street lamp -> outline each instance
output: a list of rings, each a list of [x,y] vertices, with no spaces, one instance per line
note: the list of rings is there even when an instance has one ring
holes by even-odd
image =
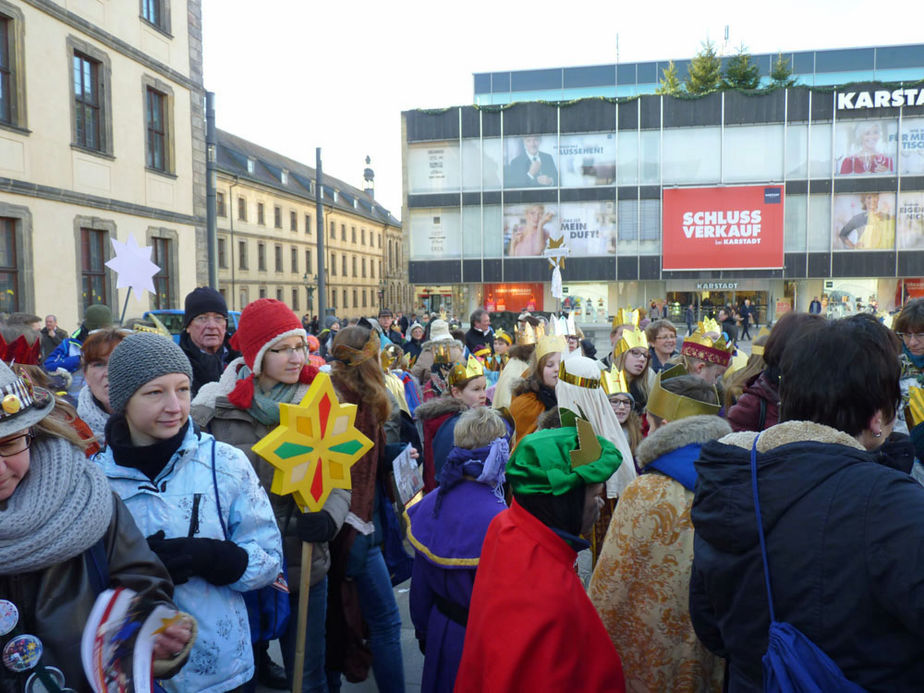
[[[313,297],[317,280],[317,275],[311,275],[310,277],[306,271],[303,276],[303,280],[306,286],[308,313],[310,317],[313,312]]]
[[[382,280],[379,285],[378,291],[379,305],[379,309],[380,311],[384,309],[384,297],[386,285],[386,281]]]

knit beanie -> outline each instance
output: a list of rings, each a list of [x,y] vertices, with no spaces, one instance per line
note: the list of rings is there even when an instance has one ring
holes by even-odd
[[[246,378],[238,380],[228,398],[237,408],[246,409],[251,406],[254,392],[254,378],[262,373],[263,359],[268,349],[279,340],[290,337],[299,337],[306,340],[307,334],[300,321],[293,311],[280,301],[273,299],[265,298],[249,303],[245,308],[238,321],[238,327],[230,341],[231,348],[241,352],[247,366],[251,372]],[[310,383],[318,370],[305,364],[300,374],[299,382]]]
[[[94,304],[86,308],[84,315],[84,325],[88,331],[109,327],[112,325],[112,315],[111,310],[108,306],[100,304]]]
[[[122,413],[128,401],[139,388],[152,380],[167,374],[179,373],[186,375],[192,382],[192,369],[188,359],[182,349],[170,338],[156,333],[140,332],[128,336],[117,345],[110,355],[108,368],[109,382],[109,403],[113,413]]]
[[[187,327],[193,319],[199,315],[206,313],[213,312],[227,317],[228,313],[227,305],[225,300],[219,292],[209,287],[197,287],[185,297],[184,316],[184,327]]]

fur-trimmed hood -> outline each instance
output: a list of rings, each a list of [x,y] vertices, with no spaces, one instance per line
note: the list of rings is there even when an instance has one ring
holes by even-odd
[[[703,444],[710,441],[719,439],[726,435],[731,434],[732,430],[727,421],[714,415],[697,415],[669,422],[656,430],[640,443],[635,454],[635,460],[639,468],[643,468],[651,462],[668,453],[691,444]]]
[[[511,394],[513,398],[523,394],[533,393],[538,395],[540,386],[539,382],[535,379],[531,377],[522,377],[513,381],[511,385]]]
[[[763,432],[757,447],[758,452],[764,453],[785,445],[798,442],[816,442],[842,445],[864,451],[866,450],[856,439],[845,433],[821,424],[805,421],[789,421],[777,425]],[[749,431],[743,431],[727,435],[720,439],[720,443],[750,450],[758,433]]]
[[[415,411],[415,416],[421,421],[433,419],[437,418],[446,414],[452,414],[461,413],[469,408],[463,402],[448,395],[443,396],[433,399],[418,406]]]
[[[438,344],[440,345],[449,344],[455,346],[459,349],[464,352],[465,347],[464,343],[457,339],[450,340],[427,340],[421,344],[421,351],[425,351],[429,349],[434,345]]]

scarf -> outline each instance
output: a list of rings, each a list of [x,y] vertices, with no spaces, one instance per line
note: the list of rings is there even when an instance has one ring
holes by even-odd
[[[903,344],[903,349],[904,353],[912,364],[919,370],[924,370],[924,353],[920,356],[916,356],[911,353],[907,346]]]
[[[557,406],[557,398],[555,389],[548,386],[543,383],[539,385],[537,396],[545,409],[547,411]]]
[[[476,481],[491,486],[499,499],[504,500],[503,491],[506,464],[509,457],[509,448],[507,440],[502,437],[494,440],[490,445],[475,449],[468,449],[453,447],[441,469],[438,478],[438,495],[434,507],[434,516],[438,515],[443,497],[450,490],[463,481],[464,477],[471,477]]]
[[[299,383],[289,384],[279,382],[267,392],[263,392],[259,387],[254,387],[252,402],[247,410],[253,418],[263,425],[271,427],[277,426],[280,422],[279,403],[292,403],[296,391],[299,387]],[[251,374],[251,370],[244,364],[237,372],[238,381],[247,379]]]
[[[87,424],[99,443],[105,443],[105,429],[110,415],[105,410],[92,393],[88,385],[86,385],[79,391],[76,409],[79,417]]]
[[[188,420],[174,436],[168,439],[160,440],[150,445],[144,446],[137,446],[132,443],[127,423],[122,414],[111,417],[106,429],[106,437],[114,459],[117,464],[124,467],[137,469],[153,481],[166,466],[183,442],[190,424]]]
[[[112,517],[113,505],[112,491],[100,466],[85,459],[82,452],[65,440],[56,438],[43,438],[35,441],[31,447],[29,469],[0,513],[0,574],[11,575],[41,570],[78,556],[97,542],[105,533]]]

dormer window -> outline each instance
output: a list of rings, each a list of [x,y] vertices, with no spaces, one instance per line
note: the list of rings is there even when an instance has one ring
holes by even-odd
[[[283,185],[287,185],[288,183],[289,172],[287,170],[283,169],[282,169],[280,174],[280,178],[281,182]]]
[[[255,170],[255,158],[251,157],[248,157],[247,164],[247,171],[249,174],[253,174]]]

